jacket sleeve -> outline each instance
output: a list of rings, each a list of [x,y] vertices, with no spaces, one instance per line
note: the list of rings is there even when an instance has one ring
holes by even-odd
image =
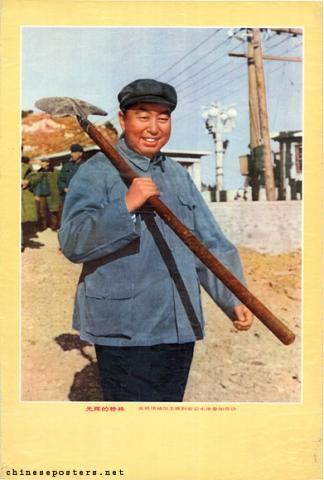
[[[194,214],[195,232],[198,237],[223,265],[245,285],[245,280],[239,255],[236,248],[226,237],[219,226],[208,206],[194,184],[190,177],[192,198],[195,205]],[[196,257],[196,268],[200,283],[207,292],[224,312],[228,316],[233,320],[233,308],[242,302]]]
[[[125,190],[118,177],[105,165],[92,165],[88,162],[80,167],[70,182],[69,189],[65,200],[61,226],[58,233],[61,248],[64,255],[73,262],[80,263],[91,261],[112,253],[125,246],[139,237],[140,224],[139,220],[134,221],[125,204]],[[118,188],[111,188],[114,181]]]
[[[29,173],[26,178],[27,179],[29,183],[30,189],[32,189],[41,181],[44,174],[32,171],[32,172]]]

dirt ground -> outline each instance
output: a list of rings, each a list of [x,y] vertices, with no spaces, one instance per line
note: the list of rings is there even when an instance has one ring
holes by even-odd
[[[237,332],[226,317],[213,302],[207,294],[203,293],[203,304],[206,321],[206,338],[196,344],[194,359],[185,396],[186,402],[299,402],[301,398],[301,263],[301,253],[297,251],[279,255],[265,255],[246,249],[239,249],[250,290],[295,332],[297,338],[291,346],[285,346],[256,319],[252,328],[247,332]],[[29,241],[22,255],[22,315],[21,324],[22,340],[21,344],[22,400],[53,401],[100,401],[102,397],[98,381],[97,366],[93,347],[79,340],[78,334],[71,329],[71,318],[75,289],[81,266],[70,263],[58,249],[57,235],[48,229]]]

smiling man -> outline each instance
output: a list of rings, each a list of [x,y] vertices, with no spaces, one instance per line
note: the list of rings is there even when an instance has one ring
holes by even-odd
[[[170,208],[243,283],[244,281],[240,260],[236,248],[226,239],[186,170],[160,151],[171,135],[171,115],[177,103],[176,90],[170,85],[150,79],[139,79],[124,87],[118,95],[120,106],[119,118],[123,134],[116,148],[138,175],[127,189],[118,172],[101,152],[80,167],[72,180],[66,198],[59,236],[63,253],[72,261],[84,263],[77,291],[72,325],[80,332],[81,338],[95,344],[104,397],[108,401],[182,401],[184,394],[196,341],[204,338],[204,323],[200,295],[200,283],[231,319],[238,330],[247,330],[252,324],[252,315],[236,298],[192,253],[146,203],[151,196],[158,195]]]
[[[124,131],[127,131],[127,142],[130,148],[137,152],[152,159],[168,141],[171,133],[171,116],[170,111],[166,106],[152,103],[140,103],[132,106],[124,113],[119,112],[120,123]]]

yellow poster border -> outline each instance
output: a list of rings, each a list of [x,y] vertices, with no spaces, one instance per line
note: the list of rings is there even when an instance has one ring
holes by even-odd
[[[103,0],[2,0],[1,5],[1,128],[2,232],[0,237],[2,258],[1,281],[1,450],[2,478],[12,478],[12,468],[18,471],[16,478],[26,478],[19,473],[20,468],[49,471],[123,471],[123,478],[130,480],[184,479],[189,480],[250,480],[262,478],[266,480],[310,480],[322,478],[321,442],[322,406],[322,374],[321,361],[323,269],[322,260],[323,177],[322,170],[322,2],[211,2],[125,2],[111,2]],[[305,56],[304,83],[304,156],[305,160],[304,217],[303,317],[304,321],[303,388],[303,403],[291,405],[240,404],[234,412],[166,411],[139,411],[135,405],[130,405],[122,416],[86,415],[84,403],[19,402],[19,252],[20,248],[19,217],[20,97],[20,30],[23,25],[108,26],[265,26],[295,26],[304,28]],[[86,474],[70,474],[69,478],[83,478]]]

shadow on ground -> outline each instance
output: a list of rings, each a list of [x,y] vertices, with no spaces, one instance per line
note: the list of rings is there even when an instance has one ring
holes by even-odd
[[[24,251],[26,248],[37,249],[42,247],[46,245],[45,244],[33,239],[38,238],[38,234],[37,225],[33,222],[25,222],[21,224],[21,226],[22,246],[21,250]]]
[[[23,249],[29,248],[34,249],[38,249],[45,246],[46,245],[40,242],[29,239],[27,239],[24,244],[24,248]]]
[[[78,350],[82,356],[88,360],[89,364],[84,367],[80,372],[76,372],[68,396],[69,400],[74,401],[102,401],[103,399],[99,378],[97,363],[93,361],[92,357],[84,351],[85,347],[90,346],[90,344],[80,339],[78,335],[70,334],[62,334],[55,338],[55,340],[64,351],[70,351],[74,349]]]

